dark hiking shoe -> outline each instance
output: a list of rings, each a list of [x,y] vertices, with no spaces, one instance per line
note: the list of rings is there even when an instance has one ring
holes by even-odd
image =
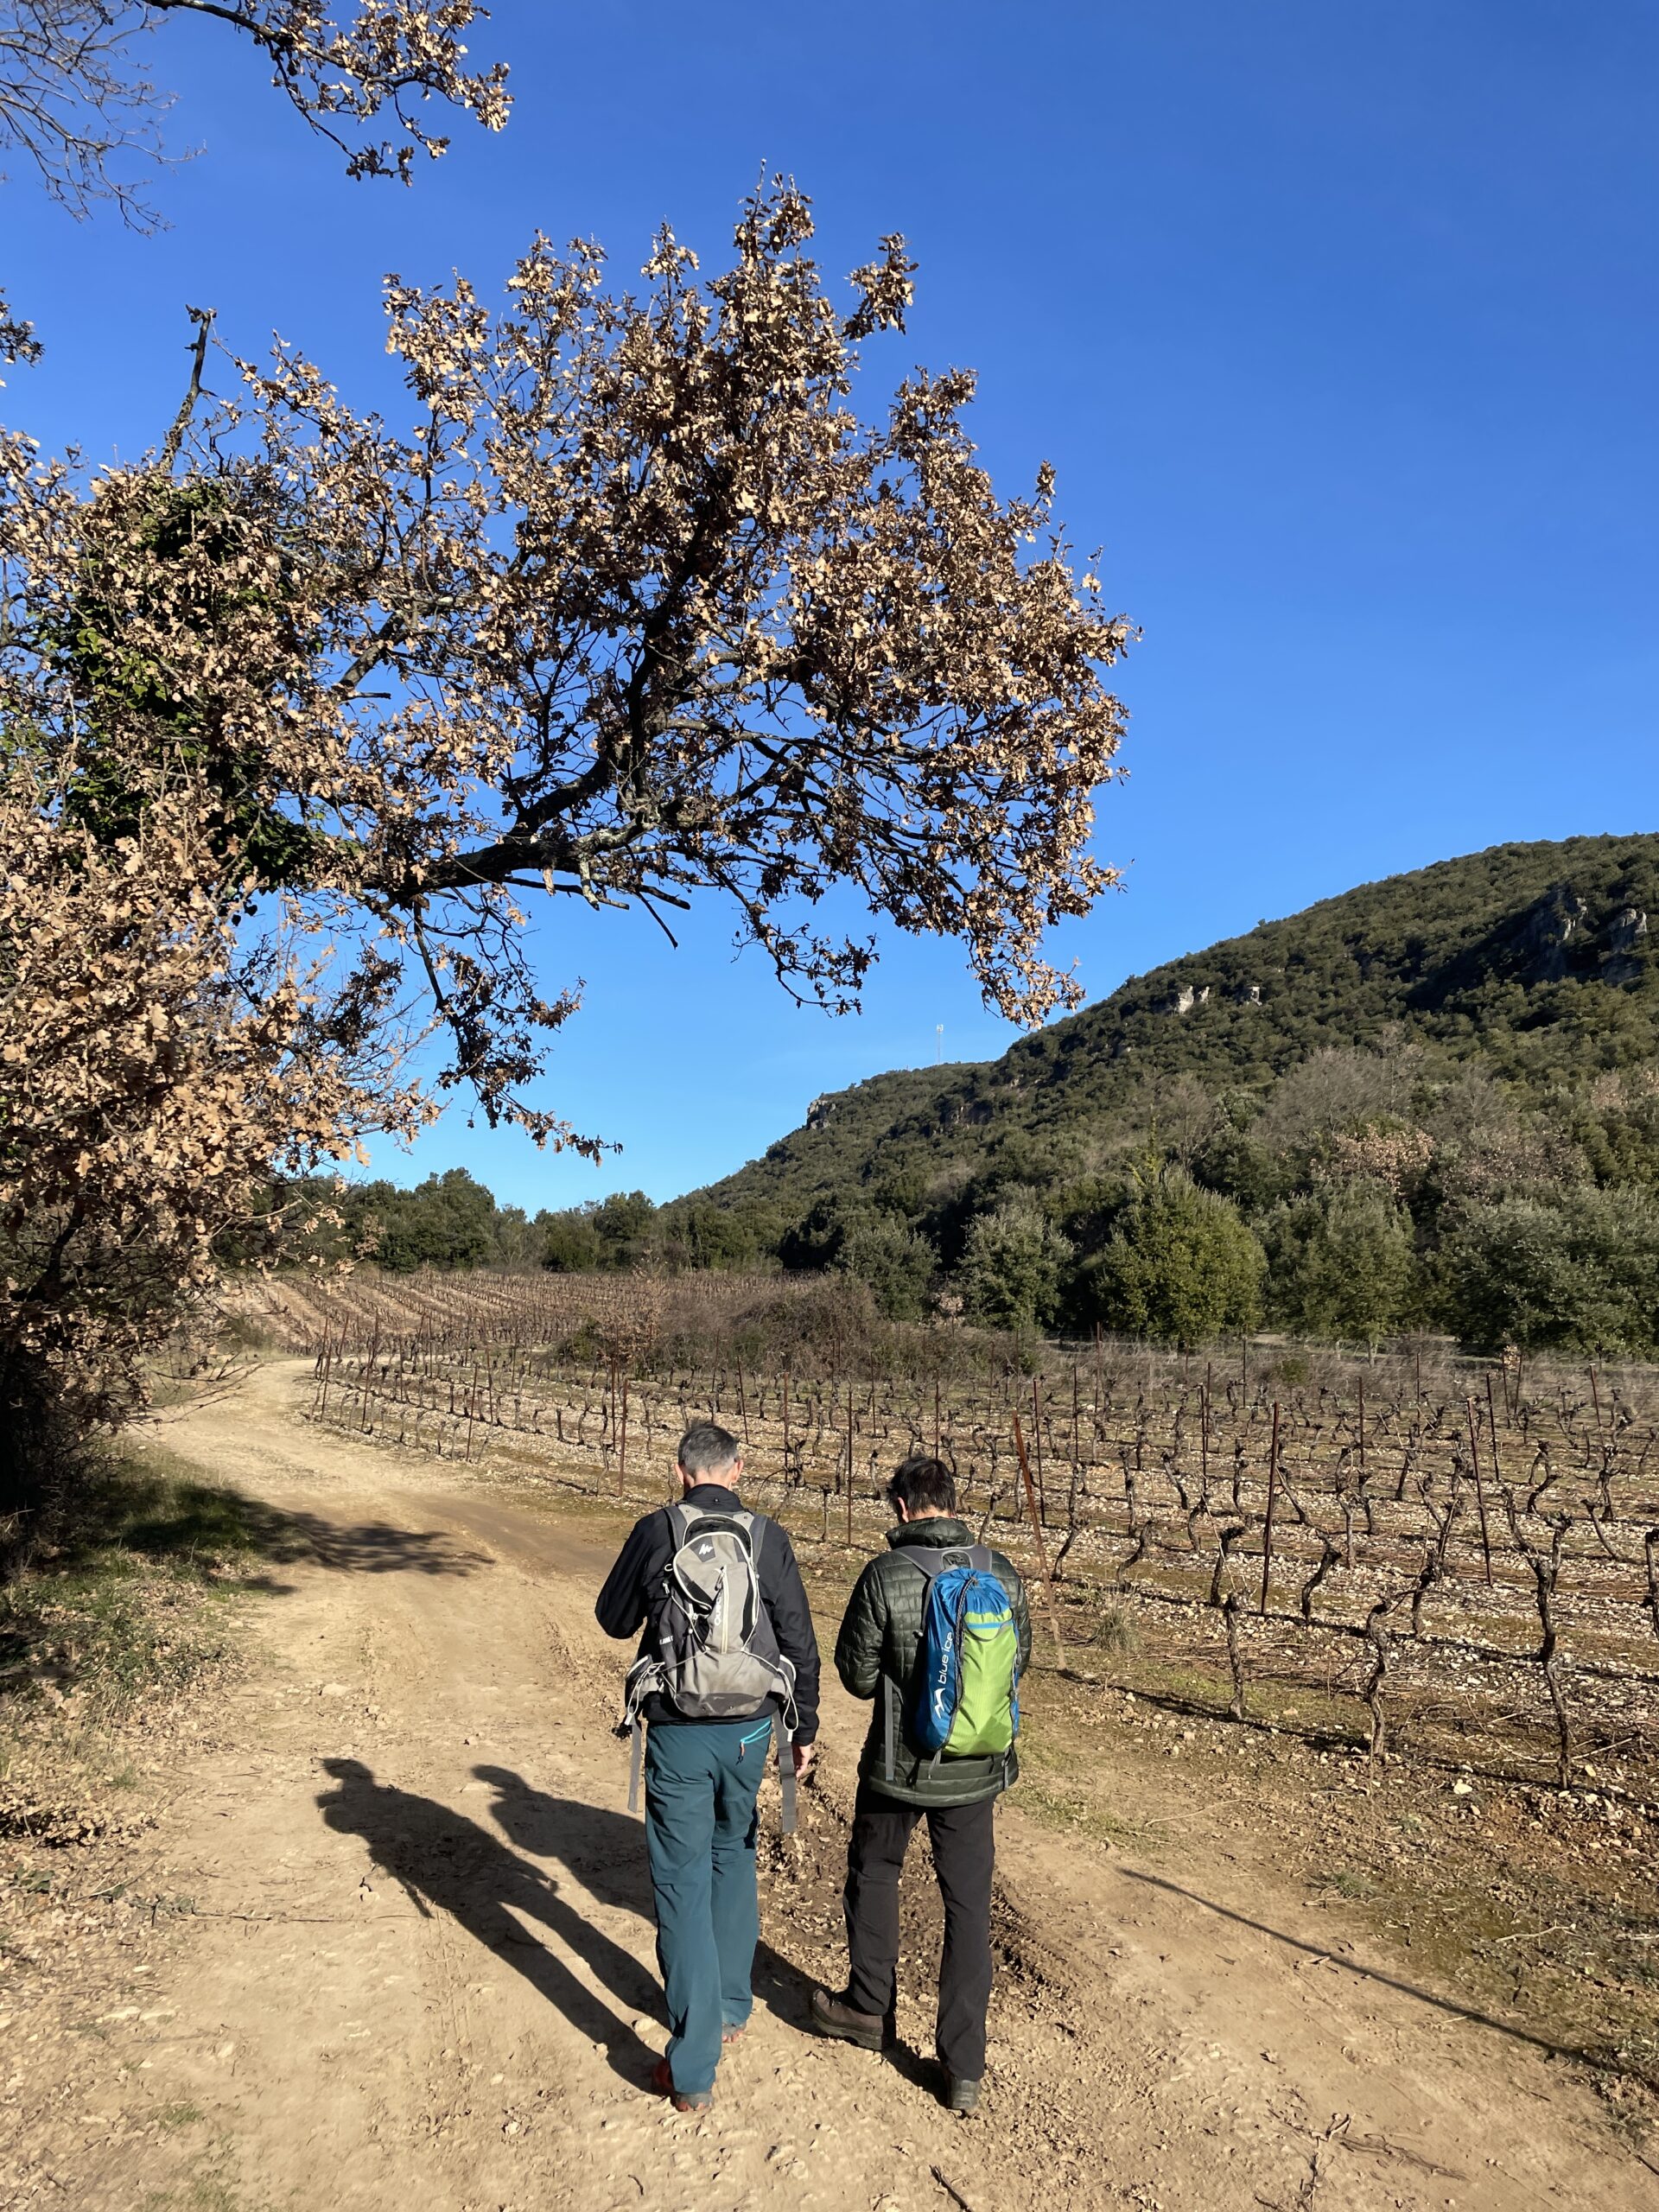
[[[947,2073],[945,2104],[951,2113],[964,2115],[976,2114],[980,2108],[981,2082],[976,2078],[957,2077]]]
[[[658,2093],[668,2097],[676,2111],[683,2112],[711,2109],[714,2102],[712,2094],[690,2094],[679,2091],[674,2087],[668,2057],[664,2055],[657,2063],[652,2072],[651,2086]]]
[[[856,2011],[843,2000],[821,1990],[814,1990],[810,2000],[811,2024],[822,2033],[879,2053],[883,2045],[886,2024],[881,2017]]]

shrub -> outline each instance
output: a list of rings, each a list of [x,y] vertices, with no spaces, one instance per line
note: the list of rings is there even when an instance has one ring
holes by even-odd
[[[1266,1259],[1261,1245],[1229,1201],[1197,1185],[1179,1168],[1146,1175],[1109,1242],[1084,1268],[1077,1291],[1082,1314],[1116,1332],[1186,1346],[1257,1325]]]
[[[1073,1248],[1030,1197],[1011,1197],[976,1218],[969,1228],[959,1281],[970,1315],[993,1325],[1014,1329],[1050,1325],[1058,1315],[1063,1287],[1073,1259]]]
[[[833,1264],[835,1269],[869,1286],[879,1312],[887,1319],[916,1320],[924,1315],[937,1269],[938,1255],[929,1242],[889,1215],[857,1215],[843,1225]]]
[[[1409,1222],[1382,1189],[1361,1184],[1278,1209],[1263,1228],[1271,1264],[1271,1302],[1275,1320],[1300,1334],[1372,1344],[1404,1324],[1413,1287],[1414,1260]]]
[[[590,1217],[580,1211],[573,1211],[550,1215],[546,1223],[541,1264],[550,1272],[575,1274],[595,1270],[602,1265],[602,1252],[600,1240]]]
[[[1659,1280],[1659,1203],[1643,1192],[1626,1188],[1599,1189],[1586,1186],[1552,1200],[1512,1198],[1472,1214],[1446,1241],[1440,1260],[1446,1319],[1466,1343],[1490,1351],[1510,1342],[1522,1347],[1611,1351],[1645,1357],[1659,1348],[1654,1286]]]

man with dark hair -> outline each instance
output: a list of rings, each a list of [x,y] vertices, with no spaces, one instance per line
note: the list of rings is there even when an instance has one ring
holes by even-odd
[[[771,1739],[791,1736],[787,1791],[812,1768],[818,1722],[819,1659],[810,1610],[789,1537],[780,1525],[744,1510],[735,1489],[743,1465],[737,1438],[710,1421],[688,1428],[677,1454],[682,1500],[643,1517],[632,1529],[595,1603],[599,1625],[617,1639],[645,1632],[629,1682],[638,1768],[639,1732],[645,1733],[645,1830],[671,2038],[652,2082],[682,2111],[709,2106],[722,2044],[742,2033],[752,2008],[751,1974],[758,1933],[755,1803]]]
[[[911,1739],[923,1653],[925,1618],[936,1576],[944,1565],[977,1565],[1001,1584],[1018,1637],[1018,1671],[1023,1672],[1032,1648],[1028,1609],[1021,1579],[1004,1554],[979,1550],[968,1527],[955,1517],[956,1486],[950,1469],[937,1459],[916,1454],[899,1465],[887,1489],[899,1524],[888,1534],[888,1550],[867,1565],[852,1594],[835,1650],[837,1673],[850,1694],[876,1702],[860,1765],[844,1899],[849,1957],[849,1980],[843,1994],[812,1993],[811,2017],[821,2031],[877,2050],[892,2037],[899,1935],[898,1883],[909,1839],[925,1812],[946,1916],[935,2037],[949,2107],[960,2113],[976,2111],[985,2058],[986,2018],[993,1974],[989,1934],[995,1799],[1018,1776],[1014,1750],[987,1757],[919,1751]],[[918,1568],[916,1554],[957,1554],[954,1562],[932,1557]]]

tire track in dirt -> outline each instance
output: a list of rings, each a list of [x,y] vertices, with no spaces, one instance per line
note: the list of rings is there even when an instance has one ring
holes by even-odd
[[[1306,1968],[1300,1955],[1132,1876],[1096,1847],[1004,1815],[986,2117],[963,2124],[940,2110],[928,2081],[938,1907],[921,1863],[906,1876],[901,2035],[912,2051],[892,2063],[802,2033],[807,1991],[843,1967],[839,1907],[849,1779],[864,1715],[837,1695],[826,1703],[824,1778],[791,1841],[763,1798],[763,1932],[754,2025],[722,2069],[715,2113],[680,2117],[643,2089],[663,2035],[640,1831],[622,1809],[626,1758],[608,1732],[623,1661],[591,1624],[592,1592],[621,1533],[296,1419],[296,1363],[271,1363],[230,1403],[200,1408],[168,1425],[168,1447],[309,1524],[308,1555],[287,1565],[253,1635],[260,1657],[216,1723],[218,1750],[194,1761],[147,1852],[147,1879],[190,1891],[197,1906],[167,1961],[164,2021],[130,2018],[29,2122],[86,2212],[308,2212],[317,2205],[447,2212],[868,2207],[871,2212],[949,2212],[951,2190],[976,2212],[1069,2204],[1195,2212],[1313,2205],[1319,2212],[1643,2206],[1644,2171],[1609,2139],[1584,2091],[1530,2053],[1400,1993]],[[72,2112],[98,2065],[103,2101],[197,2115],[113,2159],[77,2133]]]

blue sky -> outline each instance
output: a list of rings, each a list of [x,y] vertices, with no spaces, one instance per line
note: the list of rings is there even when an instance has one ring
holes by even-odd
[[[974,429],[992,474],[1013,490],[1049,458],[1075,543],[1103,545],[1108,595],[1145,628],[1118,684],[1132,714],[1126,784],[1103,797],[1096,845],[1128,885],[1058,940],[1093,999],[1137,971],[1359,882],[1501,841],[1659,827],[1659,4],[1633,0],[1096,0],[1093,6],[844,0],[836,10],[500,0],[474,48],[512,61],[517,110],[499,140],[455,123],[454,151],[410,189],[349,183],[213,25],[171,24],[151,42],[150,73],[179,90],[172,139],[204,151],[158,185],[170,230],[135,238],[108,216],[78,226],[15,175],[0,197],[0,278],[50,348],[39,369],[14,372],[0,410],[48,444],[130,454],[161,435],[182,387],[186,302],[217,306],[226,336],[250,350],[273,327],[321,359],[352,400],[391,400],[377,289],[384,271],[435,281],[457,266],[491,291],[533,231],[596,236],[630,276],[661,219],[715,260],[761,164],[793,173],[817,202],[823,261],[844,271],[897,227],[922,265],[908,337],[872,355],[868,405],[914,361],[980,371]],[[673,954],[649,924],[555,912],[537,925],[547,982],[586,978],[587,1002],[556,1051],[545,1097],[626,1150],[601,1172],[450,1116],[407,1157],[376,1158],[401,1180],[459,1162],[532,1209],[639,1185],[662,1198],[731,1169],[798,1122],[814,1093],[931,1058],[995,1055],[1014,1033],[984,1010],[956,946],[890,937],[860,1019],[794,1011],[753,954],[733,961],[729,918],[710,904]]]

